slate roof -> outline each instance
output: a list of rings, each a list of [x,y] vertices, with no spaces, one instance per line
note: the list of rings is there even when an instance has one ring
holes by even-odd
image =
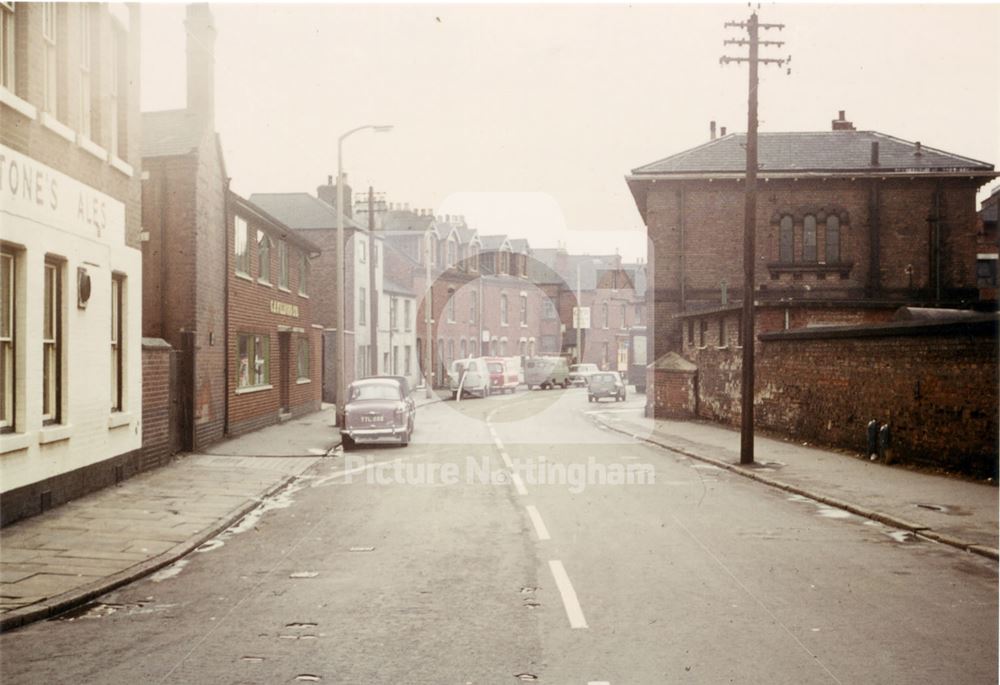
[[[530,247],[528,241],[522,238],[513,238],[508,240],[514,253],[526,254],[530,251]]]
[[[301,192],[297,193],[256,193],[251,195],[249,199],[270,214],[293,229],[300,230],[335,229],[337,225],[337,213],[334,207],[308,193]],[[350,217],[345,216],[345,227],[363,230],[367,230]]]
[[[187,109],[143,112],[141,116],[142,136],[142,157],[176,156],[190,154],[199,146],[205,134],[204,120],[191,114]]]
[[[486,236],[480,236],[480,242],[484,251],[499,250],[503,244],[503,243],[508,241],[507,236],[503,235],[490,235]]]
[[[978,171],[991,172],[994,165],[928,147],[917,144],[874,131],[826,131],[822,132],[760,132],[758,140],[758,158],[762,175],[771,172],[869,172],[875,169],[882,173],[895,171],[916,172]],[[702,175],[744,173],[746,162],[746,134],[737,132],[632,170],[632,174],[640,178],[645,175],[695,174]],[[871,165],[871,142],[879,142],[879,163],[876,168]]]
[[[434,221],[434,216],[420,216],[412,212],[394,210],[385,213],[382,219],[382,230],[388,232],[408,232],[412,231],[421,232],[425,231]]]
[[[413,289],[399,284],[388,278],[383,277],[383,284],[382,288],[383,292],[410,296],[412,297],[416,295]]]

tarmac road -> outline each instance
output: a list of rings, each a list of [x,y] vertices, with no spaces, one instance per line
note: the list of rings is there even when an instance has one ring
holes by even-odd
[[[771,488],[598,427],[588,412],[613,410],[622,404],[588,405],[585,390],[553,390],[429,405],[420,409],[410,447],[370,446],[322,463],[243,522],[169,568],[108,595],[90,609],[0,635],[3,682],[184,683],[518,683],[818,683],[995,682],[997,671],[997,563]]]

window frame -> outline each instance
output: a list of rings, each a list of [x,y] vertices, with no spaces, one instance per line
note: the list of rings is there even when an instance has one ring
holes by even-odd
[[[16,73],[17,69],[16,50],[16,10],[11,3],[4,3],[0,8],[0,87],[7,89],[11,93],[16,93],[17,82]]]
[[[508,325],[508,299],[506,293],[501,293],[500,300],[500,323],[503,327]]]
[[[367,300],[365,286],[359,286],[358,290],[359,298],[359,306],[357,316],[356,318],[358,326],[367,325],[366,306]]]
[[[260,389],[267,389],[271,387],[270,372],[270,334],[243,332],[237,332],[236,365],[236,391],[242,391]],[[251,360],[253,360],[253,369],[251,374]],[[244,366],[244,350],[246,363]],[[258,369],[258,359],[261,363]],[[246,374],[244,379],[244,370]]]
[[[794,261],[794,220],[792,216],[788,214],[783,214],[779,222],[778,261],[781,263],[790,263]]]
[[[124,358],[125,348],[124,332],[125,274],[113,273],[110,280],[111,290],[111,373],[112,385],[111,412],[120,412],[124,410]]]
[[[289,274],[290,270],[289,265],[288,245],[287,240],[281,239],[278,242],[278,288],[287,291],[289,290]]]
[[[93,87],[92,74],[92,69],[94,50],[94,43],[93,39],[94,25],[93,9],[89,3],[83,3],[78,6],[80,14],[80,46],[79,63],[80,73],[79,78],[80,134],[87,138],[92,140],[93,122],[92,91]]]
[[[299,251],[299,267],[298,294],[303,297],[308,297],[308,293],[310,273],[310,265],[308,255],[303,251]]]
[[[815,215],[811,214],[806,214],[803,219],[801,255],[801,261],[805,263],[816,263],[818,260],[818,252],[817,237],[818,223]]]
[[[627,328],[627,314],[628,304],[623,302],[620,306],[621,317],[621,321],[620,328],[623,330]]]
[[[835,264],[840,263],[842,250],[841,239],[841,227],[840,217],[835,214],[831,214],[827,216],[824,240],[824,259],[827,264]],[[835,246],[831,259],[831,245]],[[831,236],[835,237],[835,240],[831,240]]]
[[[311,358],[310,339],[306,336],[298,336],[296,356],[296,365],[297,381],[311,380]]]
[[[404,331],[412,331],[411,322],[411,301],[408,299],[404,299]]]
[[[250,277],[251,272],[250,226],[246,219],[235,213],[233,226],[234,246],[233,250],[234,260],[234,270],[236,274],[241,276]],[[243,250],[241,253],[241,243]]]
[[[14,432],[16,423],[17,393],[17,301],[16,294],[18,261],[16,252],[5,245],[0,245],[0,263],[7,262],[5,278],[6,283],[0,285],[0,346],[0,371],[2,371],[2,405],[0,405],[0,433]],[[4,269],[0,267],[0,274],[4,274]]]
[[[62,371],[63,351],[62,337],[63,329],[63,309],[64,291],[63,284],[64,262],[56,259],[47,257],[44,265],[42,347],[42,425],[53,425],[62,423],[63,415]],[[46,330],[51,324],[51,332]]]
[[[528,324],[528,298],[526,294],[522,293],[519,295],[520,301],[520,325],[525,328]]]
[[[54,116],[57,116],[58,100],[59,71],[58,66],[59,61],[58,26],[58,3],[52,2],[42,2],[41,6],[42,18],[41,27],[44,58],[42,68],[42,110]]]
[[[257,282],[268,286],[272,286],[271,277],[271,249],[273,241],[267,233],[261,229],[257,229],[257,257],[258,271]]]
[[[453,288],[449,288],[447,292],[448,297],[446,305],[446,311],[447,321],[450,323],[456,323],[456,290]]]

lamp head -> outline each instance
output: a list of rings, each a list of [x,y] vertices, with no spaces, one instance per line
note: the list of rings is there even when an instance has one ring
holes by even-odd
[[[393,125],[377,125],[373,127],[374,131],[378,133],[384,133],[389,132],[393,130]]]

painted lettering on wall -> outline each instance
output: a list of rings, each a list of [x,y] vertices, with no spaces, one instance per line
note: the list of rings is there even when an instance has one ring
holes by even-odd
[[[274,300],[270,300],[270,309],[271,313],[297,318],[299,317],[299,309],[298,305],[291,304]]]

